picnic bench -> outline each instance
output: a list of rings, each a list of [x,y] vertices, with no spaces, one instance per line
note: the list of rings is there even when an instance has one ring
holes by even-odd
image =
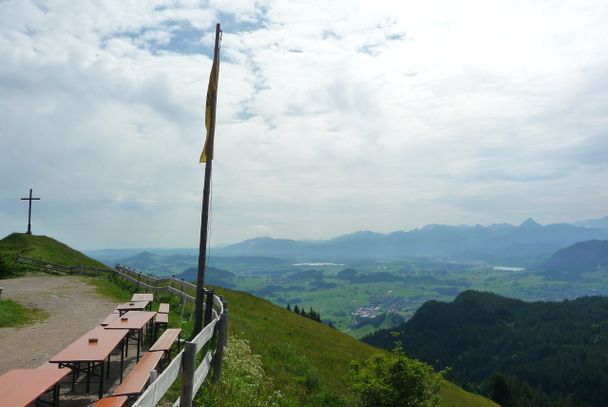
[[[96,402],[95,407],[123,407],[128,400],[128,396],[111,396],[100,399]]]
[[[158,311],[156,312],[160,313],[169,314],[170,310],[170,304],[166,303],[160,303],[159,306]]]
[[[150,372],[155,369],[163,356],[163,352],[145,352],[139,361],[120,385],[113,393],[114,396],[127,396],[131,397],[139,395],[143,392],[150,377]]]
[[[163,313],[157,313],[154,319],[154,336],[156,339],[157,333],[159,328],[162,327],[166,330],[168,326],[169,316],[169,314]]]
[[[166,360],[170,359],[171,350],[174,346],[177,339],[178,351],[181,346],[180,343],[180,339],[181,329],[177,328],[173,328],[171,329],[166,329],[158,340],[150,347],[149,352],[162,352],[165,356]]]

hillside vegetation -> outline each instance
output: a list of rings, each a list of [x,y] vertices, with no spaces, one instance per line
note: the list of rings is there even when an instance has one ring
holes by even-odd
[[[409,321],[395,329],[407,353],[414,357],[430,363],[437,369],[451,367],[453,377],[461,384],[467,384],[479,391],[489,391],[495,372],[506,376],[506,382],[519,405],[604,406],[608,396],[608,297],[584,297],[569,301],[529,303],[488,293],[467,291],[462,293],[451,303],[430,301],[424,304]],[[365,341],[376,346],[391,347],[395,339],[389,330],[383,330],[366,337]]]
[[[16,255],[20,255],[53,263],[70,266],[76,266],[83,265],[91,267],[107,269],[107,267],[101,263],[86,256],[80,252],[52,238],[45,236],[30,235],[23,233],[13,233],[0,240],[0,277],[5,277],[16,274],[28,270],[35,270],[35,268],[28,267],[24,265],[15,263]]]

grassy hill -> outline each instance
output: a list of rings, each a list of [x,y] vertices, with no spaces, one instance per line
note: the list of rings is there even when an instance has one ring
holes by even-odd
[[[18,265],[14,263],[18,254],[24,256],[63,265],[74,266],[83,265],[98,268],[108,268],[101,263],[86,256],[80,252],[52,238],[45,236],[30,235],[22,233],[13,233],[0,240],[0,256],[5,267],[0,267],[0,277],[5,277],[12,274],[17,274],[21,271],[28,270],[22,265]]]
[[[237,337],[248,339],[254,352],[260,355],[267,374],[273,377],[279,388],[295,394],[302,405],[328,405],[340,398],[347,401],[347,405],[352,405],[351,394],[349,387],[349,367],[352,360],[366,361],[374,352],[385,352],[359,341],[352,337],[327,326],[295,314],[262,299],[246,293],[219,288],[215,290],[229,302],[229,333]],[[496,404],[480,396],[469,393],[449,382],[445,382],[442,388],[443,399],[440,405],[446,407],[457,407],[496,406]]]

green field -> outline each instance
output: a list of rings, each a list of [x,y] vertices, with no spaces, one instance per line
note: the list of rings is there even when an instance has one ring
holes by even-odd
[[[528,300],[557,300],[595,294],[608,294],[608,277],[603,273],[587,273],[576,281],[560,281],[547,279],[544,275],[523,269],[495,269],[493,265],[482,262],[459,262],[433,259],[372,261],[328,261],[318,262],[299,259],[284,259],[261,257],[211,257],[210,266],[232,272],[235,276],[228,278],[223,277],[221,286],[248,292],[271,301],[279,306],[296,305],[307,310],[311,307],[318,311],[325,322],[330,322],[340,330],[356,337],[361,337],[379,328],[389,328],[410,317],[427,300],[451,301],[461,292],[469,289],[494,292],[501,295]],[[161,274],[175,273],[196,265],[196,256],[153,256],[138,256],[137,270]],[[356,276],[344,276],[344,270],[355,270]],[[213,281],[214,276],[209,271],[206,281]]]

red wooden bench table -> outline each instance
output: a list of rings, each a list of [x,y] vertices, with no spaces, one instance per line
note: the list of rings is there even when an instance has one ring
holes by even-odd
[[[15,369],[9,371],[0,377],[0,406],[25,407],[36,401],[41,396],[51,389],[53,390],[52,405],[58,407],[59,397],[59,382],[70,373],[70,369],[65,368],[59,369],[54,366],[48,367],[44,365],[37,369]]]
[[[141,346],[141,338],[143,329],[152,319],[156,314],[156,312],[144,311],[130,311],[120,317],[114,320],[104,327],[105,330],[122,330],[127,329],[131,333],[137,334],[137,361],[139,361]]]
[[[89,391],[90,381],[90,377],[93,372],[96,365],[101,367],[99,390],[99,398],[103,398],[103,388],[104,376],[109,375],[110,357],[113,350],[120,344],[124,344],[123,340],[127,335],[129,331],[125,329],[106,330],[104,327],[98,326],[85,334],[56,355],[49,362],[56,363],[61,367],[66,366],[73,369],[72,390],[74,388],[76,377],[81,371],[87,373],[87,392]],[[120,366],[122,379],[123,363],[124,355],[121,350],[121,362]],[[108,364],[108,370],[104,373],[106,360]],[[81,364],[86,364],[85,368],[81,370]]]

